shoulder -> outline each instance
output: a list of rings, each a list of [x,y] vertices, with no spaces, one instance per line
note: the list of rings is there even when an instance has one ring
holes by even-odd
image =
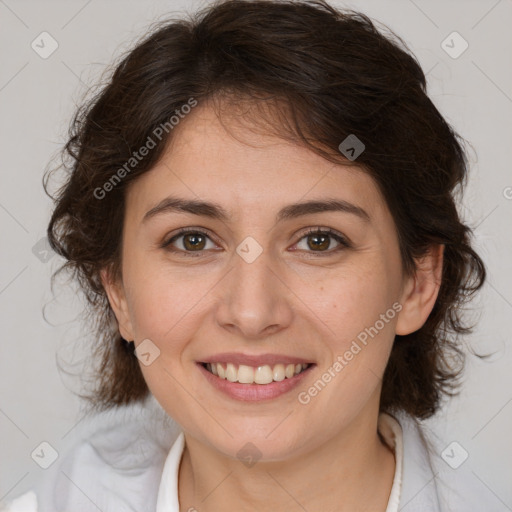
[[[483,485],[474,472],[466,450],[463,446],[464,442],[443,439],[442,434],[434,426],[435,420],[419,421],[404,413],[393,414],[402,428],[403,436],[403,476],[400,508],[401,512],[438,512],[495,510],[500,505],[495,495]]]
[[[36,495],[34,491],[30,491],[15,499],[4,504],[0,504],[0,512],[37,512],[38,508],[37,503],[37,499]]]
[[[65,447],[60,447],[58,460],[43,473],[32,491],[9,503],[6,512],[53,512],[73,510],[98,510],[91,503],[105,504],[105,511],[150,510],[156,498],[166,457],[181,429],[165,412],[151,395],[144,402],[120,407],[84,417],[73,430]]]

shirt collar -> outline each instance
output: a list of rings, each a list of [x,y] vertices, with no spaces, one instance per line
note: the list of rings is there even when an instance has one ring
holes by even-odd
[[[379,417],[379,431],[395,454],[395,474],[386,512],[396,512],[414,501],[415,496],[410,493],[418,492],[417,488],[423,481],[428,482],[428,473],[429,465],[425,466],[424,455],[418,458],[417,447],[419,440],[419,435],[415,428],[405,416],[400,417],[401,421],[385,413],[381,413]],[[156,512],[179,512],[178,489],[178,474],[185,443],[184,433],[181,431],[169,452],[164,465],[158,493]],[[432,503],[428,487],[423,482],[423,487],[419,489],[419,499],[414,502]],[[404,512],[411,510],[425,510],[429,512],[437,512],[438,508],[415,509],[413,503],[410,508],[404,508]],[[413,455],[412,460],[404,463],[404,459],[406,451]],[[417,472],[417,474],[403,476],[403,467],[410,471]],[[405,424],[405,431],[402,430],[401,423]],[[408,485],[403,491],[404,483]]]
[[[179,512],[178,489],[178,473],[185,443],[184,433],[181,431],[170,450],[165,462],[159,489],[158,494],[156,512]]]

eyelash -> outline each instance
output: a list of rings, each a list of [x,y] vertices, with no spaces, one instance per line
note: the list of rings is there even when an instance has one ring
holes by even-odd
[[[343,236],[330,228],[311,228],[303,234],[296,243],[299,243],[302,239],[312,235],[329,235],[340,244],[337,248],[323,252],[324,251],[305,251],[313,254],[313,257],[322,257],[331,255],[334,253],[344,249],[351,248],[352,244]],[[206,250],[196,251],[188,251],[173,248],[171,244],[182,236],[189,234],[200,234],[214,241],[210,235],[206,231],[199,229],[181,228],[178,232],[169,239],[165,241],[161,244],[161,248],[174,253],[180,253],[187,257],[201,257]]]

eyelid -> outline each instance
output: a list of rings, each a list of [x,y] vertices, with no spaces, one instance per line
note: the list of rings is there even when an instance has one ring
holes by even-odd
[[[317,226],[312,228],[307,228],[307,230],[301,234],[298,241],[299,241],[307,235],[320,233],[323,234],[327,234],[336,238],[342,239],[340,243],[344,243],[347,246],[352,246],[352,242],[344,234],[333,229],[328,227]]]
[[[189,234],[201,234],[207,237],[211,240],[217,245],[221,245],[215,235],[212,234],[209,230],[205,228],[195,227],[191,227],[181,228],[176,232],[168,236],[166,236],[164,240],[160,245],[161,248],[166,248],[176,239],[182,236]],[[176,249],[177,252],[186,252],[190,253],[195,251],[183,251],[179,249]],[[202,251],[196,251],[199,252],[204,252]]]
[[[346,236],[332,228],[317,226],[312,228],[309,228],[304,232],[300,234],[298,240],[294,245],[296,245],[309,235],[318,234],[327,235],[334,239],[339,245],[333,249],[330,249],[326,251],[305,251],[309,258],[312,257],[327,257],[338,253],[344,250],[353,248],[353,244]]]
[[[166,238],[161,244],[160,247],[171,251],[172,252],[183,253],[189,255],[195,254],[199,255],[207,251],[204,250],[198,251],[184,251],[180,249],[169,249],[168,247],[177,239],[188,234],[202,234],[218,245],[220,245],[214,235],[212,235],[210,231],[205,228],[185,227],[187,228],[181,228],[175,233]],[[325,234],[332,237],[344,248],[352,248],[352,242],[343,234],[331,228],[327,227],[316,226],[305,229],[306,231],[299,233],[297,241],[292,245],[297,245],[301,240],[309,235],[316,234]],[[305,251],[313,254],[322,255],[334,254],[339,248],[326,251]]]

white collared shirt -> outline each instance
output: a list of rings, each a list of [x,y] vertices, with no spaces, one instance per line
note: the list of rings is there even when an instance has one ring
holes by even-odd
[[[185,440],[183,432],[181,432],[170,450],[166,459],[159,488],[156,512],[179,512],[178,487],[178,476],[179,468],[185,444]],[[385,512],[398,512],[399,503],[402,478],[403,454],[402,439],[402,430],[399,423],[392,417],[382,412],[379,417],[379,431],[388,445],[393,451],[395,455],[395,472],[391,492]]]
[[[58,436],[48,441],[59,450],[59,457],[53,465],[39,474],[40,478],[33,490],[13,500],[15,489],[4,499],[12,500],[0,505],[0,511],[17,512],[108,512],[178,512],[178,470],[185,442],[181,427],[172,420],[151,395],[146,401],[120,407],[83,419],[63,443]],[[397,412],[392,416],[379,415],[379,431],[395,454],[395,473],[386,512],[464,512],[501,511],[504,505],[489,488],[483,485],[474,472],[470,460],[454,469],[442,455],[451,441],[432,436],[425,425],[403,412]]]

